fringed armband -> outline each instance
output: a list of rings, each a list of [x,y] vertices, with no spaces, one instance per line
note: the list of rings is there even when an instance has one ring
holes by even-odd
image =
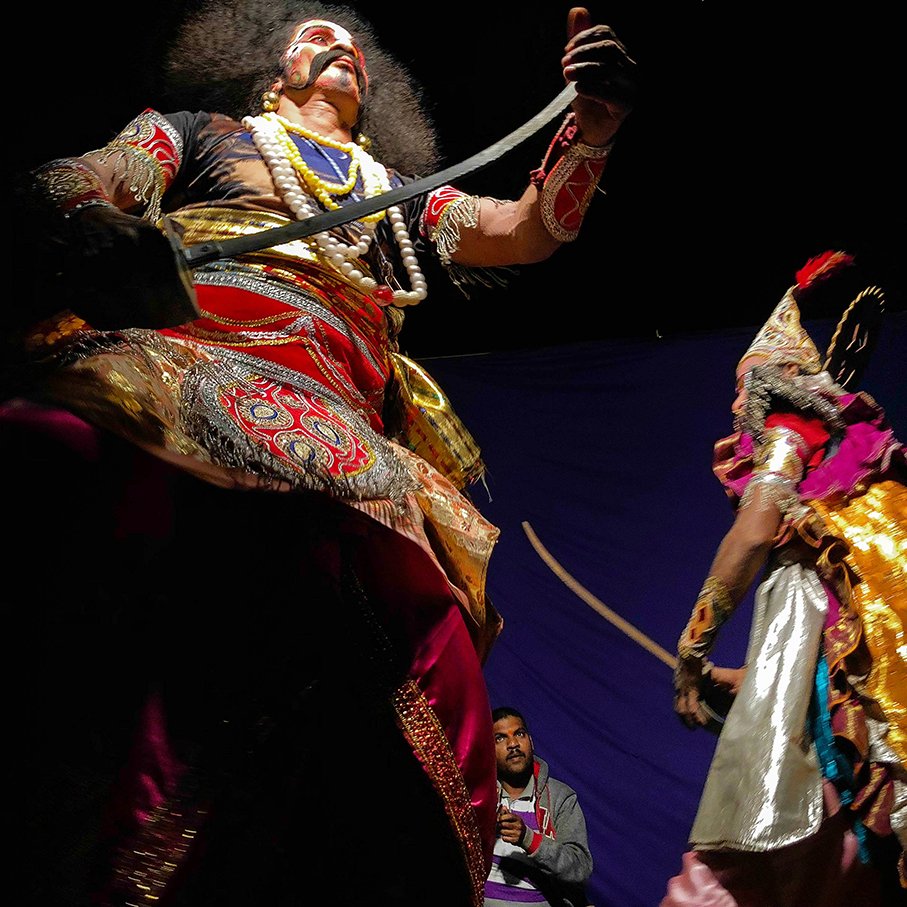
[[[714,646],[718,630],[734,610],[734,603],[726,584],[716,576],[708,576],[698,596],[689,621],[678,642],[678,655],[680,659],[705,658]]]
[[[50,201],[66,216],[86,207],[100,205],[112,205],[111,200],[98,174],[87,164],[75,158],[61,158],[46,163],[34,172],[35,182],[44,192]]]
[[[750,506],[757,491],[761,490],[761,506],[771,503],[778,507],[782,515],[787,515],[801,504],[797,488],[804,471],[804,459],[809,453],[805,440],[796,432],[783,426],[776,426],[765,430],[764,436],[755,453],[752,477],[748,483],[739,504],[739,508]]]
[[[542,219],[547,230],[557,241],[570,242],[577,238],[581,224],[601,177],[612,143],[602,146],[591,146],[579,141],[575,115],[571,112],[567,116],[553,139],[540,166],[531,173],[531,182],[540,189]]]
[[[459,247],[461,227],[472,228],[478,226],[481,200],[478,196],[468,195],[448,185],[435,190],[428,195],[419,225],[421,235],[434,244],[440,261],[455,285],[468,297],[470,288],[477,286],[505,286],[510,269],[499,267],[478,267],[458,264],[451,260]]]
[[[173,181],[180,167],[183,150],[182,138],[172,124],[161,114],[149,108],[134,119],[107,145],[91,153],[92,157],[100,163],[112,163],[115,179],[119,180],[138,204],[144,207],[143,217],[155,223],[161,218],[161,199]]]
[[[468,195],[450,186],[444,186],[429,194],[422,216],[420,226],[420,232],[434,244],[443,265],[448,266],[459,245],[461,227],[474,227],[478,225],[479,205],[480,201],[478,197]]]

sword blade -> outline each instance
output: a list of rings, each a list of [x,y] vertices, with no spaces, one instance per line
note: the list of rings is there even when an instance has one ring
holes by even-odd
[[[214,261],[267,248],[310,236],[359,219],[416,197],[480,171],[533,135],[565,109],[576,96],[575,83],[569,83],[551,102],[524,124],[497,142],[459,163],[378,196],[355,202],[338,209],[280,227],[220,242],[208,242],[185,247],[183,253],[186,263],[192,268]]]

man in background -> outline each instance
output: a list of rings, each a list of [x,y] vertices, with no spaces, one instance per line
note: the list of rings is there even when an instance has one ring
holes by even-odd
[[[485,885],[485,906],[490,907],[527,903],[555,907],[581,907],[588,904],[584,886],[592,872],[593,862],[588,846],[585,819],[575,791],[568,785],[550,776],[548,764],[536,754],[524,716],[514,708],[502,706],[492,712],[498,783],[498,820],[492,867]]]

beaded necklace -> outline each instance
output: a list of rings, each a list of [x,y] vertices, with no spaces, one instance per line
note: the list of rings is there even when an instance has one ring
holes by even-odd
[[[299,221],[319,213],[312,203],[313,198],[326,210],[336,210],[343,206],[333,197],[351,194],[361,174],[364,197],[373,198],[391,189],[386,169],[355,142],[345,143],[337,142],[270,112],[256,117],[245,117],[243,122],[271,173],[275,186],[290,210]],[[427,297],[427,284],[419,266],[405,220],[398,206],[391,206],[386,210],[362,217],[360,235],[355,243],[347,244],[326,230],[305,240],[322,259],[382,305],[414,305]],[[356,266],[358,257],[368,252],[374,238],[376,225],[387,216],[409,278],[410,290],[394,290],[379,283]],[[307,164],[290,136],[290,131],[326,148],[333,148],[350,156],[349,169],[344,182],[332,183],[324,179]]]

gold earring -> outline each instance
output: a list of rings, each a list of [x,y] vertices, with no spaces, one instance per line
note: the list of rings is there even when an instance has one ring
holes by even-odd
[[[360,133],[357,139],[357,142],[362,149],[366,151],[370,150],[372,143],[370,138],[364,134]]]
[[[262,110],[266,112],[273,112],[277,110],[280,102],[280,95],[273,90],[269,90],[262,93],[261,104]]]

